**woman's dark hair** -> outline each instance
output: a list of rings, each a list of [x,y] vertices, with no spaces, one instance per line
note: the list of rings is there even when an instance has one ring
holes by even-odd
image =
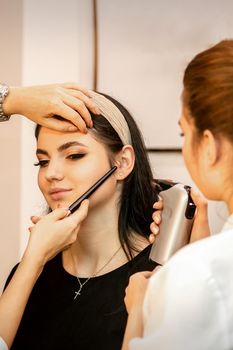
[[[150,224],[152,220],[153,207],[153,203],[158,200],[157,192],[153,183],[153,178],[143,139],[139,130],[134,120],[128,111],[117,101],[108,95],[102,94],[104,96],[111,101],[112,101],[121,112],[126,120],[131,134],[132,144],[135,154],[135,164],[134,168],[128,177],[124,180],[120,202],[119,220],[118,223],[119,239],[128,259],[133,258],[133,251],[138,251],[133,243],[132,234],[136,233],[144,237],[149,235],[150,231]],[[106,118],[100,115],[96,116],[92,113],[93,127],[93,134],[95,138],[105,144],[110,151],[115,154],[122,150],[123,145],[121,140],[116,132],[107,120]],[[37,126],[35,134],[36,138],[38,137],[40,126]]]
[[[183,80],[184,90],[183,96],[184,104],[188,109],[190,116],[194,121],[198,134],[201,135],[205,129],[209,129],[214,134],[224,135],[233,143],[233,40],[224,40],[209,49],[198,54],[188,65],[185,71]]]

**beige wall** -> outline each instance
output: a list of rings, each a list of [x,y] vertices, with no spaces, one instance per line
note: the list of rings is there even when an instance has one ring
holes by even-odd
[[[18,260],[19,249],[20,203],[20,121],[16,118],[8,123],[1,123],[0,128],[0,138],[1,142],[0,153],[0,180],[1,188],[0,211],[1,218],[0,245],[0,290],[10,269]],[[0,81],[5,82],[11,85],[17,85],[21,84],[22,42],[22,0],[13,1],[5,0],[0,0],[0,31],[1,35],[0,62]]]

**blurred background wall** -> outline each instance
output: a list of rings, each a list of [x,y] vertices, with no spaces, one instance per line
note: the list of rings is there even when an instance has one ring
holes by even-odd
[[[20,119],[14,116],[14,120],[0,125],[0,138],[1,142],[0,153],[0,181],[1,185],[0,208],[0,290],[7,275],[10,269],[19,257],[20,235],[20,227],[21,223],[20,216],[21,172],[21,139],[22,125]],[[16,1],[0,0],[0,31],[1,35],[0,56],[0,81],[7,82],[11,85],[21,85],[22,79],[23,21],[22,17],[23,13],[22,4],[22,0]]]
[[[177,120],[180,112],[179,97],[181,92],[182,72],[188,61],[194,53],[206,48],[222,38],[233,36],[233,26],[232,22],[233,6],[232,2],[227,0],[221,1],[214,0],[205,2],[198,0],[190,6],[189,2],[182,0],[167,1],[157,0],[97,0],[98,40],[98,81],[97,88],[118,98],[131,110],[143,131],[147,146],[152,150],[149,154],[155,177],[170,178],[193,185],[191,180],[185,169],[180,151],[181,143],[177,136],[178,131]],[[42,84],[69,81],[75,81],[89,88],[93,88],[94,61],[93,30],[93,0],[0,0],[0,30],[1,34],[0,59],[0,81],[13,85],[23,85]],[[0,175],[1,185],[0,218],[1,222],[0,245],[0,290],[12,266],[19,260],[27,241],[31,214],[41,214],[45,205],[36,185],[36,171],[33,165],[35,158],[34,124],[25,119],[14,116],[11,121],[0,125],[0,137],[1,141],[0,154],[1,170]],[[212,232],[218,232],[226,216],[226,208],[221,204],[213,202],[209,205]]]

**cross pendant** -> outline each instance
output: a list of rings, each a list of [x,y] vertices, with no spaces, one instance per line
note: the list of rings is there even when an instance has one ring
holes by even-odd
[[[81,295],[81,293],[76,291],[75,292],[74,301],[77,297],[77,296]]]
[[[75,291],[75,295],[73,300],[75,300],[80,294],[81,296],[81,291],[82,287],[80,287],[78,291]]]

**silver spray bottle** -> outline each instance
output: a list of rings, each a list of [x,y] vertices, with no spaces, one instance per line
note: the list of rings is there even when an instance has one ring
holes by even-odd
[[[152,246],[150,254],[150,259],[161,265],[165,264],[172,255],[182,247],[189,243],[191,231],[195,213],[196,207],[191,197],[190,192],[191,188],[180,183],[176,183],[164,180],[156,180],[156,186],[159,192],[159,196],[163,199],[163,203],[162,220],[159,234],[155,242]]]

